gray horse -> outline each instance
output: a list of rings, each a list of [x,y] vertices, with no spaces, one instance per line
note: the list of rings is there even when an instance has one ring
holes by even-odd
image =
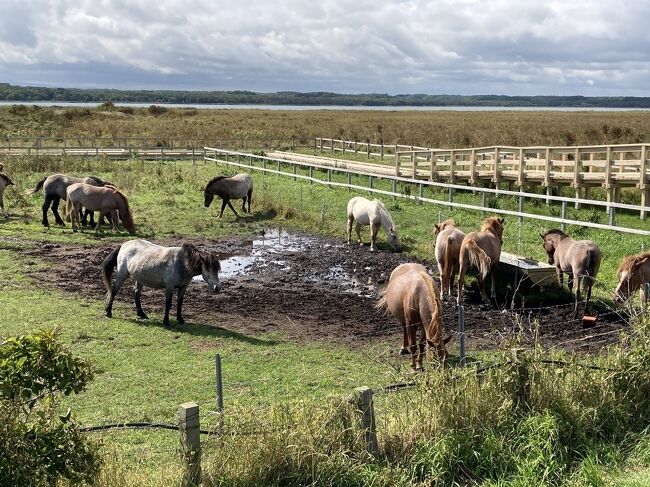
[[[66,190],[71,184],[80,183],[90,184],[96,186],[105,186],[107,183],[94,176],[83,178],[73,177],[62,174],[54,174],[40,180],[32,192],[33,195],[43,189],[45,196],[45,200],[42,209],[43,216],[42,223],[46,228],[49,224],[47,216],[47,210],[51,207],[55,220],[58,225],[64,225],[64,222],[60,216],[58,210],[59,204],[61,200],[66,201]],[[93,212],[86,210],[85,214],[81,215],[83,217],[82,222],[85,226],[88,214],[90,214],[90,226],[95,226]]]
[[[243,198],[242,211],[246,213],[246,203],[248,200],[248,213],[250,213],[250,208],[253,189],[253,179],[249,174],[242,173],[231,177],[221,176],[216,177],[209,181],[204,189],[205,207],[209,207],[215,195],[220,197],[223,201],[219,218],[223,216],[224,210],[227,204],[236,216],[239,216],[229,200]]]
[[[184,244],[180,247],[165,247],[143,240],[137,239],[128,241],[112,251],[102,264],[103,281],[107,291],[106,316],[111,318],[114,299],[127,278],[131,276],[136,280],[135,291],[135,304],[138,317],[144,319],[148,318],[141,306],[141,293],[144,286],[159,289],[165,288],[165,309],[163,325],[170,327],[169,316],[173,294],[177,289],[177,322],[183,325],[182,308],[185,291],[194,276],[201,275],[213,293],[217,293],[222,288],[219,279],[220,264],[216,255],[199,251],[194,245]],[[117,268],[116,281],[112,282],[113,271]]]

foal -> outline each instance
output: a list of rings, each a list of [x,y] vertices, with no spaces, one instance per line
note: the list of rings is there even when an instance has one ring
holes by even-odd
[[[451,289],[455,276],[458,272],[459,268],[460,248],[465,235],[459,228],[457,228],[453,219],[449,219],[441,223],[434,225],[436,234],[435,249],[435,254],[441,278],[441,294],[444,298],[445,290],[451,298]]]
[[[645,284],[650,283],[650,252],[646,251],[638,254],[623,257],[622,261],[617,274],[618,278],[618,284],[615,291],[613,300],[617,304],[621,304],[625,301],[630,298],[633,293],[640,289],[641,301],[645,306],[649,297],[646,293],[645,289]]]
[[[574,318],[578,316],[578,303],[580,299],[581,283],[583,290],[586,286],[587,295],[584,313],[587,313],[593,284],[600,266],[601,256],[599,248],[593,241],[585,240],[576,241],[560,229],[553,229],[539,235],[543,241],[543,246],[548,258],[548,263],[555,265],[559,284],[563,286],[563,273],[568,272],[568,286],[575,294]]]

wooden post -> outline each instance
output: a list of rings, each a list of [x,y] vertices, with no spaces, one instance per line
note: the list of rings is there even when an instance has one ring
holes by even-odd
[[[562,200],[561,205],[561,215],[562,221],[560,226],[562,231],[564,231],[566,226],[565,222],[564,221],[566,219],[567,215],[567,202]]]
[[[645,207],[648,202],[647,171],[647,146],[643,145],[641,149],[640,158],[640,175],[639,186],[641,193],[641,205]],[[640,219],[645,220],[646,216],[646,212],[644,208],[640,213]]]
[[[453,203],[453,198],[454,192],[453,188],[448,188],[448,202],[451,203]],[[450,210],[451,209],[453,208],[451,204],[449,206]]]
[[[518,185],[522,188],[525,183],[525,152],[523,148],[522,147],[519,151],[519,156],[518,179]]]
[[[182,481],[183,487],[192,487],[200,485],[201,481],[201,463],[200,430],[199,405],[194,402],[188,402],[179,405],[179,425],[182,455],[186,466]]]
[[[455,170],[456,168],[456,155],[453,149],[450,152],[450,158],[449,175],[450,173],[449,180],[453,184],[456,180]]]
[[[348,190],[349,192],[352,191],[351,185],[352,183],[352,174],[349,172],[347,172],[347,178]],[[310,168],[311,170],[311,167]]]
[[[547,195],[549,195],[549,191],[551,186],[551,170],[552,164],[551,153],[550,148],[546,148],[545,155],[545,164],[544,185],[547,190]],[[550,200],[547,199],[547,205],[550,204]]]
[[[384,144],[382,139],[381,143],[380,152],[380,160],[384,161]]]
[[[393,195],[392,196],[392,200],[394,201],[396,200],[396,196],[395,195],[397,192],[397,184],[396,180],[393,179],[391,182],[391,187]]]
[[[356,156],[358,153],[358,141],[355,141],[354,144],[354,150]]]
[[[476,173],[476,153],[475,149],[471,149],[470,160],[470,165],[469,184],[476,184],[477,180]]]
[[[367,144],[367,159],[370,159],[371,149],[370,142],[368,139]]]
[[[574,154],[574,179],[573,184],[574,186],[576,199],[575,204],[575,209],[580,209],[580,204],[578,200],[580,197],[580,188],[582,184],[582,171],[581,152],[579,148],[576,148]]]
[[[412,162],[413,166],[412,171],[412,177],[413,179],[417,179],[417,157],[415,152],[412,152],[411,157]]]
[[[437,159],[437,154],[433,151],[431,151],[430,158],[431,158],[430,173],[430,178],[429,176],[430,181],[434,181],[437,177],[436,173]]]
[[[310,177],[309,183],[312,184],[313,184],[313,181],[310,179],[313,178],[313,167],[311,166],[309,166],[309,179]]]
[[[369,388],[364,386],[356,389],[357,395],[358,395],[357,404],[361,417],[361,428],[363,432],[365,445],[368,452],[372,455],[378,454],[379,450],[377,439],[375,418],[373,400],[373,391]]]
[[[528,407],[530,400],[530,379],[524,349],[516,348],[512,350],[512,355],[513,363],[516,368],[517,378],[516,386],[513,397],[516,407]]]
[[[368,176],[368,187],[369,189],[368,194],[372,196],[373,182],[372,176]]]
[[[500,174],[499,162],[500,164],[500,150],[498,147],[494,147],[494,166],[493,181],[497,186],[501,179]]]
[[[400,177],[400,156],[398,152],[396,150],[395,155],[395,175],[398,177]]]
[[[424,189],[423,184],[419,184],[419,197],[418,204],[422,205],[423,191]]]
[[[221,359],[220,354],[215,354],[215,387],[216,407],[216,411],[221,414],[222,414],[224,410],[223,397],[223,387],[222,374]]]

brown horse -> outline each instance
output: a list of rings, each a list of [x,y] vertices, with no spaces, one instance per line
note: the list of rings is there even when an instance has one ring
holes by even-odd
[[[451,298],[451,289],[453,281],[459,269],[459,261],[461,244],[465,236],[464,232],[457,228],[453,219],[449,219],[441,223],[434,225],[436,234],[435,249],[435,254],[441,278],[441,294],[444,298],[445,290]]]
[[[504,218],[488,217],[483,221],[480,232],[471,232],[465,236],[462,242],[460,251],[459,264],[460,269],[458,283],[457,304],[461,303],[465,275],[470,265],[479,268],[478,281],[482,299],[486,303],[485,279],[489,273],[491,277],[491,300],[496,299],[496,270],[498,266],[501,252]]]
[[[539,235],[543,241],[544,250],[547,254],[549,264],[555,265],[559,284],[563,286],[563,273],[568,272],[568,286],[575,294],[574,316],[578,315],[578,303],[581,299],[580,297],[581,283],[583,290],[586,286],[587,297],[584,312],[587,312],[594,280],[597,275],[600,265],[601,257],[599,248],[593,241],[585,240],[576,241],[560,229],[553,229]]]
[[[6,218],[9,214],[5,211],[4,204],[4,192],[6,187],[15,184],[10,177],[4,173],[4,167],[2,163],[0,163],[0,210]]]
[[[378,308],[386,309],[402,323],[404,333],[403,344],[404,349],[409,349],[411,357],[411,367],[412,371],[423,370],[424,343],[420,343],[419,347],[416,339],[417,329],[422,328],[427,344],[431,347],[435,347],[439,360],[444,364],[447,354],[442,336],[442,305],[438,289],[436,285],[424,266],[414,263],[400,264],[391,274],[388,285],[383,296],[377,304]]]
[[[617,304],[621,304],[625,301],[630,298],[633,293],[640,289],[640,295],[642,304],[646,304],[649,297],[645,291],[645,284],[650,283],[650,251],[646,251],[638,254],[623,257],[622,261],[617,274],[618,278],[618,284],[614,293],[613,301]]]
[[[126,196],[113,186],[100,187],[84,183],[76,183],[69,186],[66,191],[67,196],[66,201],[66,214],[71,218],[73,231],[77,231],[80,227],[80,208],[83,207],[91,211],[99,211],[102,216],[110,214],[113,228],[113,230],[117,230],[118,216],[130,234],[134,234],[135,230],[128,202]],[[100,228],[98,223],[96,231]]]

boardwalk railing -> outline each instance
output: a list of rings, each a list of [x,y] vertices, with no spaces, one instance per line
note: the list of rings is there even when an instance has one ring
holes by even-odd
[[[394,158],[398,151],[407,150],[429,151],[431,149],[412,145],[376,143],[337,139],[317,137],[314,141],[314,150],[321,153],[328,152],[331,154],[340,153],[351,153],[364,155],[368,158],[373,157],[379,157],[382,161],[386,158]]]
[[[528,219],[540,220],[559,224],[563,228],[567,225],[574,225],[640,235],[650,235],[650,230],[616,225],[616,213],[617,209],[637,211],[643,214],[648,210],[645,206],[618,203],[611,201],[599,201],[523,192],[523,187],[518,191],[505,190],[420,179],[382,170],[385,166],[374,164],[351,161],[347,164],[322,158],[314,159],[308,156],[297,158],[289,158],[262,156],[250,153],[209,147],[204,147],[205,161],[224,164],[272,174],[276,174],[314,183],[335,187],[347,188],[377,194],[408,199],[446,207],[514,216],[521,220]],[[568,219],[567,208],[569,204],[588,205],[605,209],[608,215],[608,224]],[[533,213],[524,211],[526,200],[540,200],[546,203],[556,202],[561,204],[560,216]],[[509,196],[518,198],[518,211],[487,207],[487,196]],[[481,204],[462,203],[454,201],[454,194],[458,191],[481,195]],[[424,188],[434,188],[448,190],[448,200],[440,200],[424,196]],[[408,183],[419,188],[418,194],[397,192],[397,183]],[[391,181],[393,189],[387,190],[374,187],[372,182],[378,179]],[[334,181],[331,175],[336,172],[347,175],[347,182]],[[353,184],[352,180],[353,176],[363,176],[368,185]],[[319,171],[326,175],[326,181],[316,176]],[[300,174],[299,169],[307,174]]]

